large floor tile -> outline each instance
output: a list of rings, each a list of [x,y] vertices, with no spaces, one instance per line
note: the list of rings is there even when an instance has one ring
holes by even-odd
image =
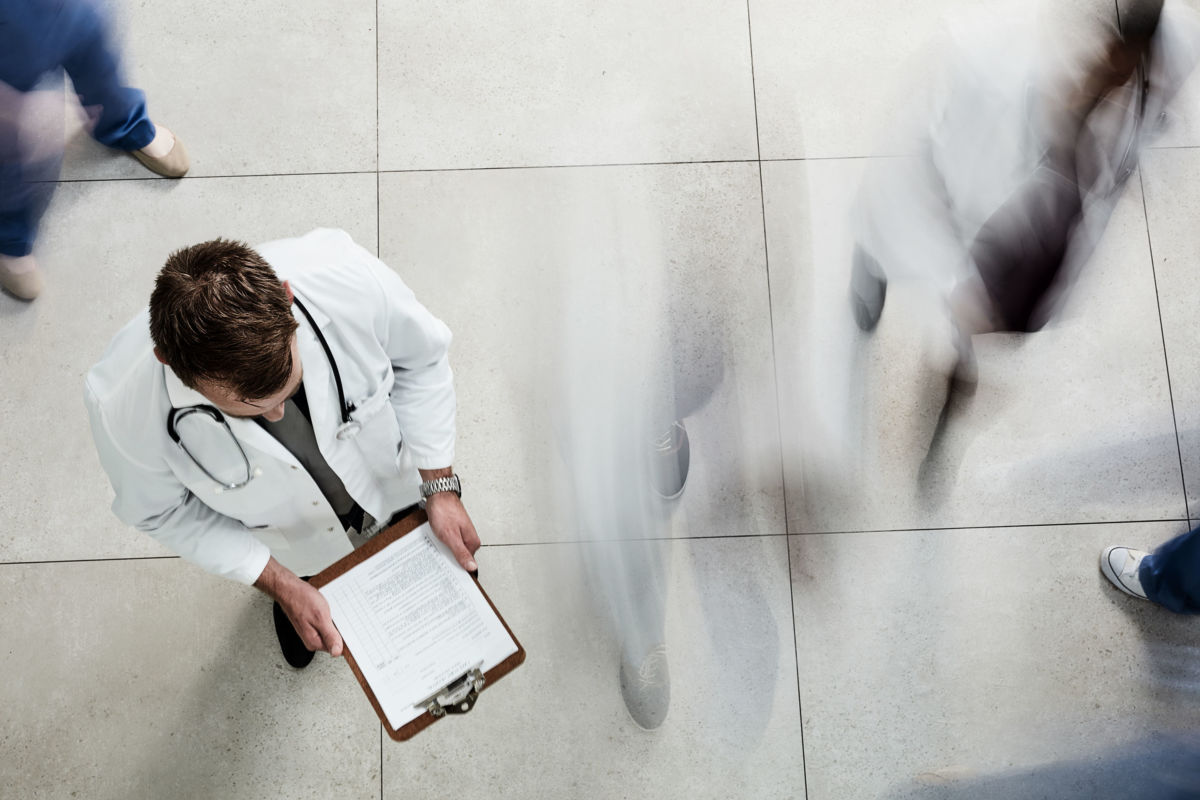
[[[619,648],[603,602],[592,593],[614,545],[545,545],[489,548],[480,559],[483,583],[529,654],[524,665],[483,694],[469,716],[441,721],[407,744],[384,743],[384,798],[440,795],[451,772],[459,797],[719,797],[804,798],[803,769],[791,636],[786,547],[783,536],[649,543],[640,556],[661,560],[660,579],[666,590],[665,626],[671,689],[669,713],[660,728],[648,732],[634,725],[623,704],[618,679]]]
[[[1194,223],[1196,213],[1200,210],[1200,192],[1191,178],[1200,167],[1200,150],[1156,150],[1145,155],[1142,170],[1145,184],[1146,204],[1162,318],[1162,323],[1190,514],[1194,518],[1200,517],[1200,353],[1197,346],[1200,340],[1192,299],[1200,292],[1200,236]]]
[[[791,554],[808,788],[811,800],[855,800],[879,797],[889,790],[910,785],[915,775],[951,767],[985,774],[1066,759],[1085,759],[1153,732],[1193,728],[1200,720],[1200,685],[1194,676],[1194,622],[1118,592],[1099,574],[1098,557],[1103,546],[1119,543],[1150,547],[1179,530],[1180,524],[1159,523],[987,530],[793,536]]]
[[[113,181],[64,184],[52,202],[37,249],[48,282],[44,295],[31,305],[0,295],[0,373],[7,377],[0,401],[0,447],[6,458],[0,508],[0,561],[111,557],[161,553],[161,549],[145,536],[125,527],[108,511],[113,494],[96,456],[82,400],[83,375],[104,351],[112,335],[147,304],[154,279],[167,255],[176,248],[222,235],[252,243],[301,234],[319,226],[343,227],[372,251],[376,241],[376,191],[374,175],[185,180],[176,184],[159,181]],[[121,208],[147,209],[147,214],[118,213]]]
[[[1093,30],[1115,17],[1110,0],[1078,0],[1056,4],[1026,0],[1013,3],[988,0],[966,4],[937,0],[900,4],[881,4],[868,0],[833,3],[753,0],[750,4],[758,117],[763,158],[819,158],[861,156],[892,150],[897,144],[893,135],[898,121],[909,119],[914,105],[938,73],[947,19],[961,20],[977,9],[1001,26],[1025,18],[1040,17],[1045,25],[1059,26],[1073,38],[1083,30]]]
[[[150,117],[178,134],[192,157],[191,175],[243,175],[374,170],[376,166],[376,3],[364,0],[327,4],[309,0],[283,5],[264,0],[199,6],[178,2],[142,4],[119,0],[114,10],[130,83],[145,91]],[[78,130],[78,113],[72,113],[64,178],[155,177],[127,155],[103,148]]]
[[[883,316],[873,336],[860,335],[849,313],[848,278],[852,247],[848,210],[864,161],[764,164],[771,285],[787,471],[789,530],[795,532],[1186,518],[1139,184],[1131,181],[1090,261],[1083,269],[1056,321],[1038,334],[976,336],[980,381],[975,398],[954,404],[939,444],[921,472],[947,384],[926,368],[926,358],[948,346],[950,332],[941,326],[940,291],[954,275],[929,262],[926,281],[900,272],[893,275]]]
[[[782,532],[782,493],[762,239],[757,167],[738,164],[384,175],[381,186],[382,255],[456,334],[452,352],[459,401],[457,466],[467,484],[465,497],[486,541],[506,543],[591,538]],[[691,442],[691,469],[683,496],[675,503],[670,530],[596,523],[604,530],[590,530],[571,500],[571,479],[587,474],[583,491],[608,510],[637,502],[650,491],[644,481],[622,484],[650,454],[648,434],[632,452],[612,455],[630,433],[615,420],[621,411],[641,414],[640,389],[650,385],[675,395],[675,414],[683,417]],[[581,456],[580,438],[604,450],[610,432],[614,448],[595,459]],[[579,381],[595,381],[600,399],[578,396]]]
[[[297,798],[377,798],[380,778],[379,723],[345,662],[320,656],[303,673],[284,664],[272,629],[270,601],[257,591],[213,578],[175,559],[72,564],[0,566],[0,594],[6,642],[0,660],[6,679],[0,692],[5,712],[0,720],[0,772],[5,796],[28,798],[76,797],[151,800],[167,797],[254,798],[269,794]]]
[[[380,163],[383,170],[647,162],[754,158],[756,153],[754,105],[745,3],[734,0],[623,2],[584,7],[533,2],[489,3],[428,1],[380,5]]]

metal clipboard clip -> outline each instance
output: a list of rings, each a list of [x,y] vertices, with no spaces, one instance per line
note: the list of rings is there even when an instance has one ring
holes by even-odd
[[[483,662],[481,661],[474,666],[423,701],[417,703],[413,706],[424,710],[434,717],[439,718],[449,714],[461,714],[469,712],[473,707],[478,696],[485,684],[485,678],[481,669]]]

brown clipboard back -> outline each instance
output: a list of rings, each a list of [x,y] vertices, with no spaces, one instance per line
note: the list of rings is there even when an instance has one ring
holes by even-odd
[[[366,560],[427,521],[425,510],[417,509],[370,539],[355,551],[336,562],[309,580],[310,584],[318,589],[355,566]],[[397,741],[405,741],[441,718],[426,712],[397,729],[391,727],[373,691],[364,677],[349,647],[344,646],[343,655],[375,710],[390,738]],[[485,673],[483,691],[524,662],[527,653],[476,578],[477,587],[517,647],[517,651]]]

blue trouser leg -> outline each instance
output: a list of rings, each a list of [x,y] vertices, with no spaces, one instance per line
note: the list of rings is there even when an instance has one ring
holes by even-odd
[[[130,151],[146,147],[155,137],[155,127],[147,115],[144,94],[141,90],[124,85],[118,53],[113,49],[106,20],[88,2],[75,3],[67,13],[73,33],[64,41],[62,65],[66,70],[84,107],[100,111],[91,135],[98,141],[112,148]]]
[[[39,222],[53,194],[62,158],[54,158],[30,164],[17,160],[0,162],[0,255],[19,257],[28,255],[32,250]]]
[[[153,140],[156,130],[147,115],[143,92],[124,85],[117,52],[113,48],[106,20],[90,0],[0,0],[0,80],[19,93],[29,92],[65,68],[84,106],[96,117],[91,135],[103,144],[117,149],[132,150],[143,148]],[[39,221],[49,201],[59,173],[60,158],[42,158],[33,163],[22,158],[15,125],[0,123],[0,255],[23,256],[31,251]]]
[[[1200,527],[1164,543],[1156,552],[1144,558],[1139,571],[1139,579],[1149,599],[1177,613],[1188,614],[1200,614]]]

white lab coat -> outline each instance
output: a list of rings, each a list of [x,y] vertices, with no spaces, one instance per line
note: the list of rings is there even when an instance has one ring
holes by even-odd
[[[256,248],[308,308],[329,344],[348,398],[363,429],[351,440],[338,440],[334,434],[341,421],[336,386],[327,356],[303,314],[293,305],[305,388],[318,447],[353,499],[378,520],[418,499],[419,468],[442,468],[453,464],[456,402],[447,354],[451,336],[447,327],[420,304],[398,276],[340,230],[319,229],[299,238],[276,241]],[[85,399],[100,459],[116,492],[113,509],[119,518],[145,532],[182,557],[216,574],[249,584],[258,579],[270,555],[299,575],[316,573],[353,549],[337,517],[309,474],[285,447],[252,420],[224,416],[246,453],[255,475],[245,487],[222,491],[167,434],[169,410],[211,402],[185,385],[154,356],[147,309],[122,328],[86,379]],[[184,440],[210,471],[242,460],[227,433],[214,426],[208,441]]]

